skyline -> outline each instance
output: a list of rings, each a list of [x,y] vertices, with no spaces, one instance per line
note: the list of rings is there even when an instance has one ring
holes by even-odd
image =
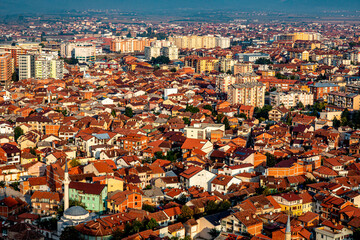
[[[232,0],[221,1],[213,0],[208,1],[204,0],[192,1],[186,0],[179,2],[160,0],[151,1],[147,0],[135,0],[130,2],[125,0],[110,0],[102,3],[92,0],[87,1],[83,0],[72,1],[68,0],[61,1],[59,0],[50,1],[40,0],[29,1],[21,0],[3,0],[0,4],[0,15],[23,14],[48,13],[52,13],[75,10],[99,9],[106,10],[117,9],[121,11],[133,11],[158,13],[160,11],[181,11],[185,12],[191,10],[228,10],[233,9],[236,11],[242,10],[247,11],[281,11],[291,13],[310,13],[326,11],[357,11],[353,9],[360,9],[360,1],[352,0],[341,1],[331,0],[322,0],[314,2],[310,0],[272,0],[268,1],[264,0],[259,0],[251,2],[243,0],[236,1]],[[173,12],[168,13],[173,15]]]

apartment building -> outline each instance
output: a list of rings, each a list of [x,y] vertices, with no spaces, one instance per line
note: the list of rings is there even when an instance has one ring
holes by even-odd
[[[0,85],[3,86],[7,86],[9,82],[10,82],[12,78],[12,74],[14,73],[14,61],[10,53],[0,53]]]
[[[197,73],[210,72],[216,69],[216,66],[219,60],[217,58],[211,57],[200,57],[192,55],[193,56],[189,56],[185,57],[185,66],[194,68]]]
[[[328,98],[327,100],[328,104],[334,105],[338,107],[351,109],[354,110],[359,110],[360,108],[360,95],[355,93],[335,92],[331,92],[328,94]]]
[[[318,82],[310,85],[309,84],[310,90],[310,91],[314,96],[314,100],[318,100],[320,99],[327,100],[328,95],[330,92],[339,91],[339,85],[333,83],[325,82]]]
[[[161,55],[167,57],[171,60],[174,60],[179,58],[178,53],[178,47],[172,45],[170,46],[166,46],[162,47],[160,51],[161,51]]]
[[[110,46],[110,50],[113,52],[121,52],[125,53],[138,52],[142,52],[144,51],[146,46],[150,46],[152,42],[156,41],[156,38],[148,39],[150,38],[129,38],[127,39],[117,38],[112,40]]]
[[[234,70],[234,66],[236,62],[236,60],[227,58],[221,58],[218,63],[217,66],[217,70],[220,72],[225,72],[225,73],[229,71],[233,72]]]
[[[289,108],[294,107],[301,102],[304,106],[311,105],[313,105],[314,98],[313,94],[305,92],[295,91],[292,91],[288,92],[271,92],[270,95],[270,102],[272,106],[278,106],[283,104],[284,106],[285,107],[289,109]]]
[[[52,54],[48,54],[44,55],[38,56],[34,62],[35,66],[35,78],[38,79],[46,79],[48,78],[61,79],[63,78],[64,68],[64,61],[60,59],[56,56]]]
[[[19,55],[18,59],[19,71],[19,80],[27,79],[36,77],[35,76],[35,55],[30,54],[27,54],[23,55]]]
[[[229,48],[230,46],[230,39],[225,37],[218,37],[210,35],[201,36],[191,35],[189,36],[177,36],[169,37],[169,41],[173,43],[176,47],[181,48],[193,49],[204,48],[213,48],[217,47],[224,48]]]
[[[320,41],[321,39],[321,35],[320,33],[310,32],[294,32],[296,33],[291,33],[275,35],[274,38],[275,41],[292,41],[294,42],[298,40],[308,41],[312,41],[316,40]]]
[[[157,46],[146,46],[144,50],[145,59],[149,61],[150,60],[153,58],[156,58],[160,56],[160,50],[161,48]]]
[[[259,82],[249,82],[251,83],[233,84],[229,86],[228,97],[228,101],[232,104],[241,104],[249,106],[258,107],[263,107],[265,102],[265,90],[266,88],[264,84]]]
[[[216,82],[217,88],[222,92],[227,93],[228,91],[229,86],[236,83],[236,78],[234,76],[226,74],[222,74],[217,77]]]
[[[236,63],[234,66],[233,74],[235,75],[240,74],[249,73],[253,72],[253,64],[251,63]]]

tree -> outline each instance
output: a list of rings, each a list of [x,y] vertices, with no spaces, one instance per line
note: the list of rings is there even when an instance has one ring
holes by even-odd
[[[333,123],[333,127],[337,129],[341,126],[341,122],[342,121],[338,120],[335,116],[333,120],[332,119]]]
[[[19,187],[20,183],[18,182],[14,182],[9,185],[11,187],[16,191],[20,191]]]
[[[301,102],[297,103],[296,107],[299,109],[304,109],[304,106],[302,102],[300,101]]]
[[[212,106],[208,104],[204,106],[203,109],[209,110],[209,111],[213,112],[214,110]]]
[[[181,212],[180,216],[182,220],[183,219],[185,221],[193,217],[194,213],[192,209],[189,207],[185,205],[183,205],[182,209],[181,207]]]
[[[266,157],[266,165],[269,167],[273,167],[277,164],[277,160],[275,156],[269,153],[265,153]]]
[[[12,81],[16,82],[19,81],[19,76],[17,71],[13,71],[15,72],[12,74]]]
[[[177,72],[177,69],[175,68],[171,68],[170,71],[173,72]]]
[[[262,64],[260,65],[265,64],[272,64],[271,60],[266,58],[260,58],[256,60],[255,63],[256,64]]]
[[[211,214],[216,213],[218,209],[218,205],[215,201],[211,200],[212,201],[209,201],[205,207],[205,211],[208,215]]]
[[[131,228],[130,233],[132,234],[140,232],[141,228],[142,230],[143,225],[140,221],[136,220],[134,220],[131,225]]]
[[[133,112],[132,108],[128,107],[126,107],[125,110],[125,115],[128,117],[132,118],[133,116]]]
[[[155,210],[155,207],[147,204],[143,204],[142,209],[143,210],[150,212],[155,212],[156,208]]]
[[[152,229],[153,229],[159,226],[158,222],[153,218],[151,218],[146,224],[146,228],[147,230]]]
[[[222,201],[219,205],[218,208],[219,211],[223,211],[229,209],[231,207],[231,203],[227,200]]]
[[[30,151],[29,151],[32,155],[37,156],[36,150],[34,148],[30,148]]]
[[[76,228],[72,226],[70,227],[66,227],[62,232],[60,238],[60,240],[79,240],[81,239],[80,236],[79,232],[75,229]]]
[[[230,71],[229,69],[226,73],[226,74],[230,74],[231,76],[232,72],[231,69]]]
[[[52,218],[48,219],[42,219],[39,223],[39,225],[41,228],[53,231],[57,230],[57,223],[59,221],[55,218]]]
[[[353,233],[353,239],[360,239],[360,228],[357,228]]]
[[[196,113],[200,111],[199,108],[195,107],[191,105],[187,105],[185,111],[186,112]]]
[[[119,229],[117,229],[113,232],[112,236],[112,240],[122,240],[124,237],[124,232]]]
[[[80,165],[81,165],[79,160],[77,159],[72,159],[70,162],[70,166],[72,167],[76,167]]]
[[[225,124],[225,129],[228,130],[230,129],[230,125],[229,121],[227,117],[225,117],[223,121],[224,126]]]
[[[112,109],[111,114],[115,119],[116,117],[116,113],[115,109]]]
[[[155,58],[153,57],[150,61],[150,63],[154,65],[155,64],[167,64],[171,61],[170,60],[168,57],[164,56],[159,56]]]
[[[183,117],[184,124],[189,125],[190,125],[191,122],[189,118],[185,117]]]
[[[6,186],[6,182],[5,181],[1,181],[0,183],[0,187],[3,188]]]
[[[16,143],[18,139],[21,135],[24,135],[24,133],[22,129],[18,126],[19,127],[15,127],[14,132],[14,136]]]
[[[247,115],[245,113],[241,113],[237,116],[240,118],[242,118],[247,119]]]
[[[85,204],[77,200],[70,199],[69,202],[69,207],[75,206],[79,206],[85,209],[86,209],[86,208]],[[57,214],[60,216],[63,215],[64,209],[64,204],[62,204],[62,206],[61,204],[57,210]]]

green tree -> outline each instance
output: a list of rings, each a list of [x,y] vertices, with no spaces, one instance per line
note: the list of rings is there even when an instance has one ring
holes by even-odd
[[[20,191],[19,187],[20,183],[18,182],[14,182],[9,185],[11,187],[16,191]]]
[[[18,126],[19,127],[15,127],[14,130],[14,136],[16,143],[17,141],[20,136],[24,135],[24,133],[22,129]]]
[[[185,111],[185,112],[198,113],[200,111],[199,108],[195,107],[191,105],[187,105]]]
[[[266,157],[266,165],[269,167],[273,167],[277,164],[277,160],[275,156],[269,153],[265,153]]]
[[[247,117],[245,113],[241,113],[237,116],[240,118],[248,119],[247,118]]]
[[[265,64],[272,64],[271,60],[266,58],[260,58],[256,60],[255,63],[256,64],[262,64],[260,65]]]
[[[72,226],[70,227],[66,227],[62,232],[60,238],[60,240],[80,240],[81,238],[79,232],[75,229],[76,228]]]
[[[39,221],[39,225],[41,228],[53,231],[57,230],[57,222],[58,222],[57,218],[52,218],[48,219],[43,219]]]
[[[184,124],[189,125],[190,125],[191,122],[189,118],[185,117],[183,117]]]
[[[223,211],[229,209],[231,207],[231,203],[227,200],[224,200],[219,204],[218,209],[219,211]]]
[[[30,148],[30,151],[29,151],[32,155],[37,156],[37,154],[35,148]]]
[[[122,240],[125,236],[124,237],[124,232],[119,229],[117,229],[113,232],[112,236],[112,240]]]
[[[333,120],[332,119],[333,123],[333,127],[337,129],[341,126],[341,122],[342,121],[338,120],[335,116]]]
[[[80,162],[78,159],[72,159],[70,162],[70,166],[72,167],[76,167],[82,164]]]
[[[125,110],[125,115],[128,117],[132,118],[133,116],[133,112],[132,108],[128,107],[126,107]]]
[[[151,218],[146,224],[146,229],[153,229],[159,226],[158,222],[153,218]]]
[[[115,109],[112,109],[111,114],[115,119],[116,117],[116,113]]]
[[[177,73],[177,69],[175,68],[171,68],[170,71],[175,73],[176,71]]]
[[[130,233],[132,234],[140,232],[140,231],[143,227],[143,225],[140,221],[136,220],[134,220],[131,225],[131,228]]]
[[[206,214],[209,214],[207,215],[211,214],[216,213],[218,209],[218,205],[215,201],[211,200],[212,201],[209,201],[205,207],[205,210]]]
[[[184,220],[185,221],[193,217],[194,213],[193,210],[189,207],[185,205],[183,205],[181,209],[181,211],[180,218]]]
[[[86,209],[86,208],[85,204],[80,201],[71,199],[69,201],[69,207],[75,206],[79,206],[85,209]],[[57,214],[60,216],[62,216],[64,211],[64,204],[62,204],[62,206],[61,204],[57,210]]]
[[[296,107],[299,109],[304,109],[304,106],[302,102],[300,101],[301,102],[297,103]]]
[[[353,239],[355,240],[356,239],[360,239],[360,228],[359,228],[355,229],[355,231],[353,233]]]
[[[6,182],[5,181],[1,181],[0,183],[0,187],[3,188],[6,186]]]
[[[15,72],[12,74],[12,81],[16,82],[19,81],[19,76],[17,71],[13,71]]]
[[[156,211],[155,207],[147,204],[143,204],[142,206],[142,210],[144,210],[150,212],[151,212],[151,213]]]
[[[230,129],[230,125],[229,121],[227,117],[225,117],[223,121],[224,126],[225,124],[225,129],[228,130]]]
[[[155,58],[153,57],[150,61],[150,63],[154,65],[155,64],[169,64],[170,60],[168,57],[164,56],[159,56]]]

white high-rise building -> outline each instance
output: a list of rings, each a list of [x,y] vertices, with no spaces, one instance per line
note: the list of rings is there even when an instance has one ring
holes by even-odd
[[[178,59],[178,47],[172,45],[170,46],[166,46],[161,48],[161,55],[164,56],[168,57],[171,61],[172,60]]]
[[[225,48],[230,48],[230,38],[224,37],[216,37],[215,39],[215,43],[216,47]]]
[[[150,60],[153,58],[156,58],[160,56],[160,47],[156,46],[152,47],[153,46],[148,46],[146,47],[145,47],[144,51],[145,59],[149,61]]]
[[[82,42],[80,43],[65,43],[61,44],[60,51],[60,53],[61,57],[68,58],[73,58],[77,59],[81,62],[93,61],[96,57],[96,54],[97,50],[95,45],[91,43]]]
[[[310,93],[298,91],[291,91],[289,92],[271,92],[270,95],[270,102],[272,106],[276,106],[283,105],[287,108],[295,107],[300,102],[305,106],[309,105],[313,105],[313,103],[314,95]]]
[[[21,80],[35,77],[35,55],[25,54],[27,55],[20,55],[18,56],[19,74],[19,80]]]

